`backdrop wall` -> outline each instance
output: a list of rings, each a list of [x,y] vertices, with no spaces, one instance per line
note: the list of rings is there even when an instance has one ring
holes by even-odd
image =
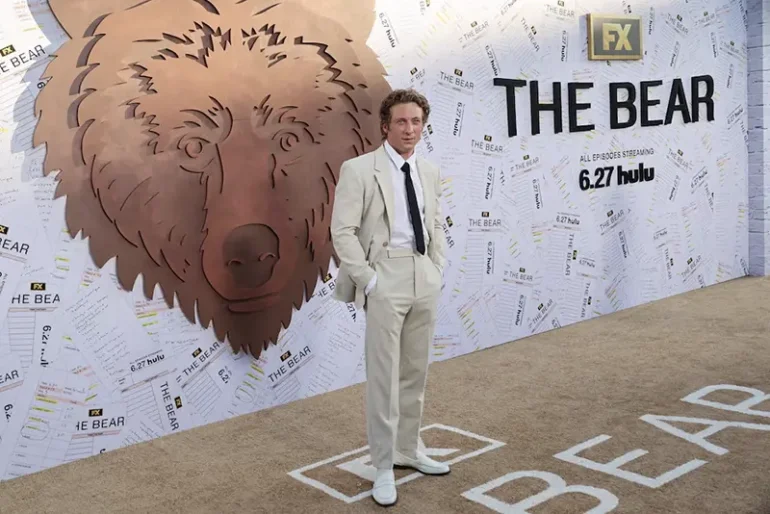
[[[749,168],[749,240],[750,274],[763,276],[770,274],[770,128],[770,50],[770,5],[762,0],[748,0],[747,5],[749,14],[747,43],[748,53]]]
[[[445,0],[350,2],[340,0],[279,2],[215,0],[85,1],[14,0],[0,4],[0,313],[0,479],[8,479],[153,438],[363,382],[364,313],[330,299],[337,275],[328,239],[329,216],[340,162],[379,144],[377,105],[390,88],[415,87],[428,97],[433,109],[418,152],[441,166],[449,257],[432,360],[449,358],[748,274],[747,111],[747,8],[745,0]],[[587,13],[640,14],[644,53],[640,61],[588,61]]]

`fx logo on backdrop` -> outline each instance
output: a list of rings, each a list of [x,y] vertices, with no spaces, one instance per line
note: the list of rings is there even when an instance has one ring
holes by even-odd
[[[589,60],[641,60],[643,55],[642,34],[642,23],[641,16],[616,16],[592,14],[587,14],[588,40],[588,54]]]

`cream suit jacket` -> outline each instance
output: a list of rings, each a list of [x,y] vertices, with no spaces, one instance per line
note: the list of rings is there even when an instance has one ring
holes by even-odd
[[[385,255],[389,245],[394,209],[391,161],[382,145],[375,150],[344,162],[341,167],[339,179],[336,189],[331,224],[331,235],[333,244],[340,262],[340,267],[333,296],[336,300],[354,303],[359,309],[363,307],[365,299],[364,290],[375,273],[374,266]],[[430,238],[426,253],[442,275],[446,260],[445,256],[446,240],[442,223],[440,171],[436,166],[418,156],[416,161],[424,196],[425,226]]]

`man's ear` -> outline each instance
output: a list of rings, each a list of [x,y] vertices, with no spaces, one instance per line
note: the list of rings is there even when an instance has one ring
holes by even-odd
[[[375,22],[375,0],[290,0],[301,5],[306,9],[310,10],[319,15],[337,22],[348,32],[355,41],[365,43],[368,39]]]
[[[49,5],[59,23],[67,33],[71,39],[78,39],[85,36],[88,29],[95,21],[110,13],[122,11],[146,2],[148,0],[48,0]]]

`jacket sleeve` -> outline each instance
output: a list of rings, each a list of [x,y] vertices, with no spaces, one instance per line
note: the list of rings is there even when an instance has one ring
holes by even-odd
[[[434,188],[435,192],[434,227],[433,235],[434,239],[433,244],[435,248],[433,252],[434,256],[434,262],[443,275],[443,273],[446,263],[446,237],[443,226],[443,216],[441,202],[442,192],[442,188],[440,168],[434,166],[435,174],[435,181]]]
[[[364,210],[364,187],[359,173],[347,161],[342,164],[336,189],[331,224],[331,232],[332,242],[340,262],[358,288],[364,289],[376,272],[367,262],[365,252],[360,243],[358,237]]]

